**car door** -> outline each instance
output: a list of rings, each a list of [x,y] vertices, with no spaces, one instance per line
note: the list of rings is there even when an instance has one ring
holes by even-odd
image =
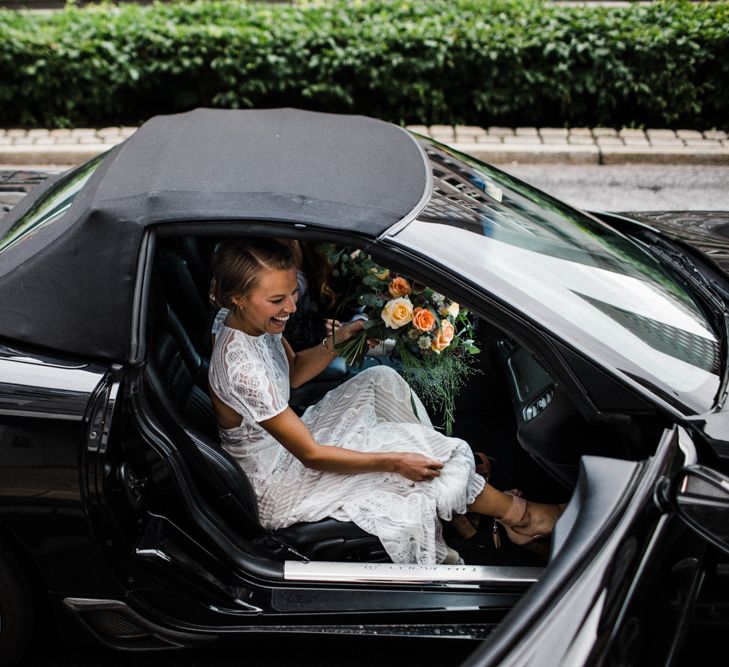
[[[0,345],[0,493],[2,508],[0,519],[3,534],[21,560],[28,562],[50,592],[51,602],[59,601],[68,595],[92,594],[100,590],[109,590],[110,574],[96,547],[96,539],[87,520],[87,492],[83,474],[88,457],[105,445],[118,384],[118,368],[55,356],[11,344]]]
[[[532,665],[549,666],[609,664],[669,664],[679,650],[703,576],[706,543],[686,529],[666,499],[666,491],[684,466],[696,463],[696,449],[688,433],[678,426],[665,432],[654,456],[642,462],[584,456],[577,485],[569,508],[555,529],[553,555],[544,576],[502,622],[498,630],[464,663],[469,667]]]

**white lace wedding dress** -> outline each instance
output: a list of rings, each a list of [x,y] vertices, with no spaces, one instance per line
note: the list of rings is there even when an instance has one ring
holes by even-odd
[[[442,562],[447,554],[439,519],[449,520],[453,513],[463,513],[484,487],[486,481],[475,472],[472,451],[465,441],[445,436],[434,430],[421,402],[395,370],[385,365],[365,370],[330,392],[301,417],[318,443],[367,452],[406,451],[423,453],[445,463],[440,476],[429,482],[412,482],[396,473],[343,474],[317,471],[307,468],[258,424],[282,412],[288,404],[290,386],[288,364],[280,333],[252,336],[223,325],[217,334],[209,372],[210,387],[221,400],[243,416],[240,426],[220,431],[222,447],[234,457],[249,478],[258,498],[260,521],[265,528],[273,530],[300,522],[314,522],[328,517],[351,522],[379,538],[394,563],[430,564]]]

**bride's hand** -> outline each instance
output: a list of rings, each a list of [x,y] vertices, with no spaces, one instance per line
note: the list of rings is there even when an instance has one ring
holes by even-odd
[[[346,341],[364,328],[364,321],[360,320],[354,320],[356,321],[349,322],[336,328],[334,333],[337,343]]]
[[[324,322],[327,335],[332,335],[333,330],[337,329],[341,326],[341,322],[338,320],[327,318]]]
[[[428,481],[440,475],[440,470],[443,466],[442,462],[427,457],[421,454],[413,453],[399,453],[396,455],[395,468],[395,472],[412,481]]]

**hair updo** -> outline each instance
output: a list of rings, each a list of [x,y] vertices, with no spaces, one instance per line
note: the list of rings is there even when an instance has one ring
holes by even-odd
[[[223,242],[213,256],[212,265],[213,276],[210,288],[210,300],[218,308],[234,308],[233,297],[245,295],[257,285],[262,270],[287,270],[295,267],[294,257],[290,247],[274,239],[263,238],[235,237]]]

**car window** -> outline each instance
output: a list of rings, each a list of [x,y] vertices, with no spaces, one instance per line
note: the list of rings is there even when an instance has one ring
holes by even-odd
[[[89,179],[106,155],[102,154],[91,160],[61,179],[36,201],[34,205],[12,225],[0,239],[0,253],[7,249],[20,243],[34,234],[41,229],[60,219],[70,208],[77,194]]]
[[[528,309],[534,304],[552,311],[552,322],[568,321],[570,330],[581,330],[580,340],[595,339],[631,363],[622,367],[630,373],[632,364],[643,372],[637,374],[639,380],[659,378],[670,387],[668,392],[699,396],[702,408],[710,408],[718,388],[721,363],[720,337],[716,334],[697,298],[677,277],[637,243],[590,216],[572,208],[498,170],[424,142],[433,170],[433,194],[430,202],[414,222],[399,233],[397,239],[431,256],[440,257],[487,287],[507,283],[509,293],[520,292],[525,295],[519,305]]]

